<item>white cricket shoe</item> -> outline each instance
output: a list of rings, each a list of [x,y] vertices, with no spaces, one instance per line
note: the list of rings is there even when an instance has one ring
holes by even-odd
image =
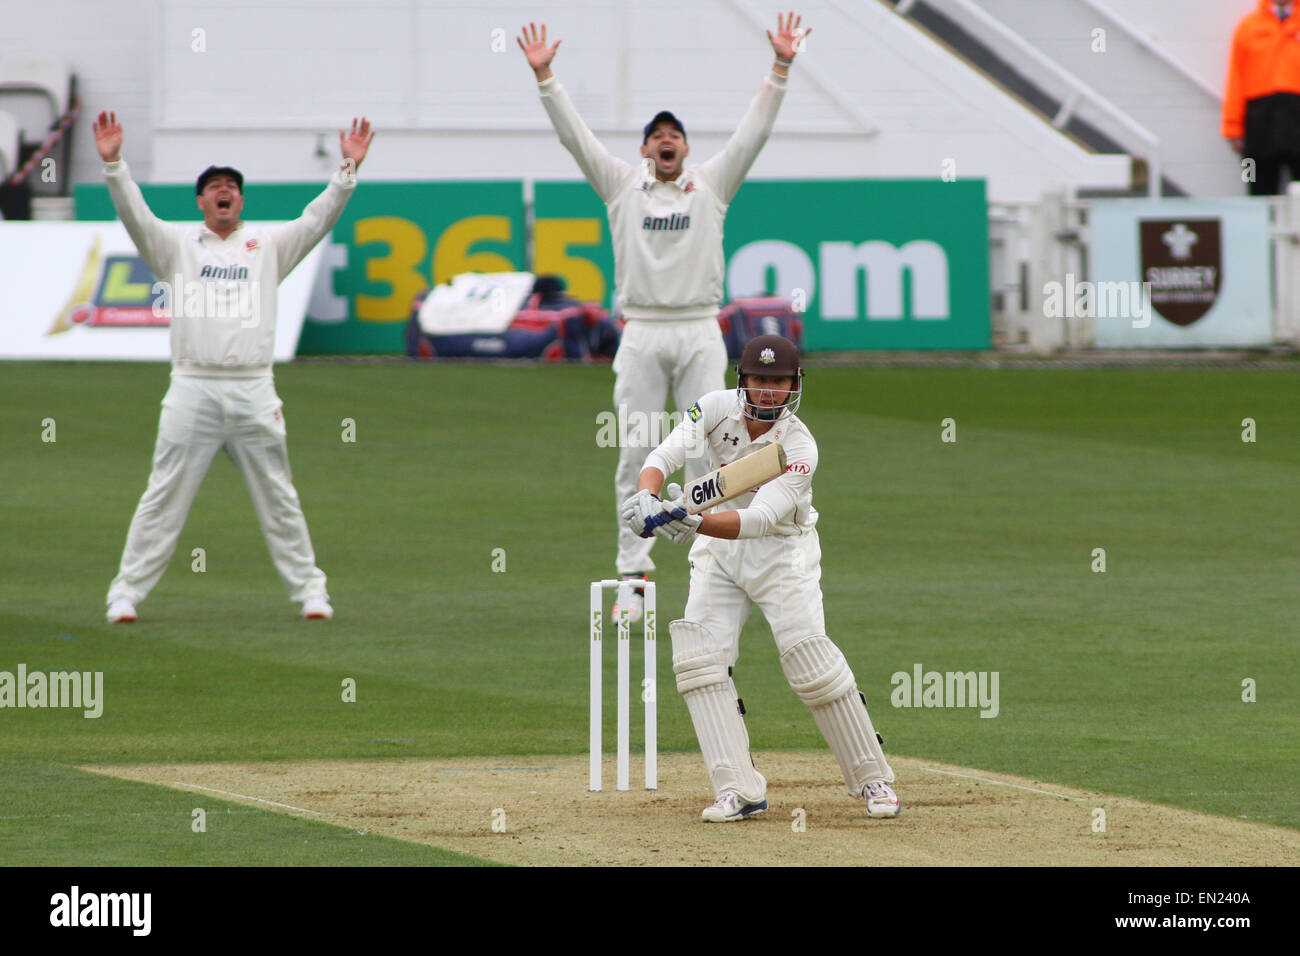
[[[897,817],[901,811],[900,803],[895,793],[890,786],[883,781],[878,780],[867,783],[864,794],[868,816],[872,818],[888,818]]]
[[[312,597],[302,603],[302,618],[307,619],[330,619],[333,615],[333,608],[325,597]]]
[[[635,623],[642,618],[644,611],[644,589],[640,587],[633,587],[627,606],[629,623]],[[620,600],[616,599],[612,609],[612,620],[617,624],[622,608]],[[641,576],[636,578],[625,579],[631,582],[642,583],[646,580]],[[625,589],[619,588],[620,594]]]
[[[728,790],[723,792],[716,802],[702,811],[701,816],[702,820],[710,822],[729,822],[741,820],[761,813],[768,809],[768,804],[766,800],[762,800],[756,803],[748,803],[735,791]]]
[[[131,601],[123,599],[116,599],[109,604],[106,616],[108,623],[125,623],[134,622],[138,619],[135,607]]]

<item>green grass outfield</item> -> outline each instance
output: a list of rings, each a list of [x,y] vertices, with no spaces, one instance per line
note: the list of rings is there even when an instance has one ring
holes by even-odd
[[[469,858],[172,791],[80,773],[76,764],[581,753],[586,744],[586,583],[612,573],[614,449],[598,447],[596,413],[610,403],[609,368],[314,364],[278,368],[295,479],[337,612],[333,622],[300,622],[270,563],[247,493],[228,459],[219,457],[201,491],[169,570],[131,627],[104,624],[103,599],[146,477],[168,370],[162,364],[20,363],[0,365],[0,524],[0,669],[104,671],[104,716],[94,720],[68,710],[0,709],[0,864],[384,864],[466,862]],[[889,751],[1298,828],[1300,807],[1293,798],[1300,705],[1296,635],[1300,609],[1300,374],[1274,369],[923,370],[811,368],[802,415],[821,446],[815,483],[829,635],[847,652]],[[785,684],[766,626],[756,614],[746,630],[737,676],[757,749],[824,748],[811,717]],[[1000,713],[890,707],[891,673],[924,670],[1000,672]],[[678,616],[686,593],[685,551],[658,542],[661,620]],[[696,749],[684,704],[666,687],[660,709],[661,748]],[[208,808],[208,834],[190,833],[190,810]],[[957,442],[940,442],[940,421],[955,418]],[[1258,442],[1240,440],[1245,417],[1258,422]],[[1106,573],[1091,572],[1093,548],[1106,549]],[[341,701],[343,679],[356,679],[357,702]],[[206,550],[206,572],[191,571],[192,549]],[[1242,702],[1244,679],[1257,681],[1257,703]],[[56,442],[41,441],[45,418],[56,420]],[[355,420],[356,442],[341,441],[344,418]],[[504,549],[506,572],[493,572],[494,549]]]

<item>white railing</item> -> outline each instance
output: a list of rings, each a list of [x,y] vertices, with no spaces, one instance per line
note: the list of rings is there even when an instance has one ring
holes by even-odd
[[[1296,281],[1300,273],[1300,183],[1292,183],[1287,194],[1272,201],[1272,225],[1274,280],[1276,303],[1274,314],[1274,329],[1275,341],[1288,343],[1300,348],[1300,281]]]
[[[944,6],[958,8],[965,15],[1012,48],[1022,57],[1053,77],[1068,89],[1061,107],[1051,123],[1055,127],[1063,130],[1081,103],[1086,101],[1118,125],[1127,135],[1127,149],[1146,160],[1149,196],[1159,196],[1161,184],[1160,138],[1096,90],[1049,58],[1024,38],[970,0],[944,0]],[[903,0],[893,9],[899,16],[905,16],[912,3]],[[831,5],[840,10],[840,3],[831,0]]]
[[[1091,239],[1088,223],[1092,202],[1054,194],[1032,203],[990,203],[988,208],[990,245],[990,289],[1000,304],[992,314],[995,347],[1045,354],[1062,349],[1087,349],[1094,346],[1094,324],[1089,316],[1049,317],[1043,307],[1043,286],[1049,282],[1064,282],[1067,276],[1088,277]],[[1287,195],[1269,199],[1274,299],[1272,305],[1273,343],[1300,349],[1300,236],[1300,183],[1295,183]]]
[[[1091,329],[1078,320],[1048,317],[1043,309],[1043,283],[1060,279],[1070,272],[1080,276],[1086,272],[1086,245],[1079,240],[1083,211],[1081,202],[1067,202],[1064,194],[1048,194],[1036,203],[989,203],[990,289],[999,305],[991,311],[994,348],[1048,354],[1063,349],[1079,349],[1091,346]]]

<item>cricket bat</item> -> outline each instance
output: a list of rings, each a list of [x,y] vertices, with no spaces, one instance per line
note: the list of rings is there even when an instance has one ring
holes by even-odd
[[[699,514],[709,508],[737,497],[783,474],[787,465],[786,455],[781,444],[777,442],[764,446],[756,451],[692,481],[684,489],[684,500],[689,514]]]

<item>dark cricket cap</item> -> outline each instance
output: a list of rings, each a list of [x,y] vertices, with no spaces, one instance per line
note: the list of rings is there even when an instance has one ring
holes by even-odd
[[[647,141],[650,135],[656,126],[665,123],[669,124],[673,126],[682,133],[683,138],[686,138],[686,133],[683,125],[677,117],[671,112],[664,110],[656,114],[652,119],[643,129],[643,144]]]
[[[739,374],[745,375],[749,374],[799,377],[801,373],[799,362],[798,349],[792,341],[780,335],[761,335],[750,340],[745,346],[738,367]]]
[[[199,175],[196,184],[196,194],[201,194],[208,180],[218,175],[226,175],[231,177],[237,182],[241,194],[243,189],[244,177],[238,170],[227,166],[210,166]]]
[[[561,297],[566,290],[566,283],[562,276],[553,274],[536,275],[532,292],[541,296],[542,301],[549,302]]]

